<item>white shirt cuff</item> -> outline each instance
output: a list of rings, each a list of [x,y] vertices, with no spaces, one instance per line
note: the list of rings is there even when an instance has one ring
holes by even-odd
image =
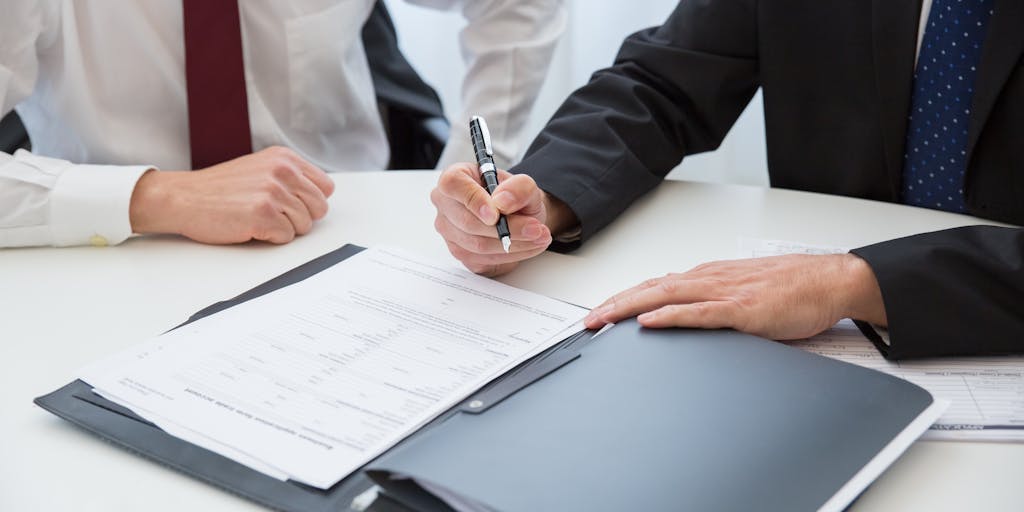
[[[581,225],[576,225],[575,227],[553,237],[555,241],[562,243],[573,243],[581,240],[582,230]]]
[[[75,165],[73,169],[68,169],[60,175],[50,195],[50,221],[54,245],[63,246],[92,244],[101,246],[121,243],[132,234],[129,213],[130,200],[135,186],[142,174],[155,167],[145,166]]]

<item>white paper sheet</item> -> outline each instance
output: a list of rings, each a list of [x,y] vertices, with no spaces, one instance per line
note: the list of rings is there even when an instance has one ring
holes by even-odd
[[[1024,441],[1024,356],[945,358],[899,362],[886,360],[850,320],[843,320],[827,331],[809,339],[786,343],[808,351],[878,370],[912,382],[930,391],[937,400],[948,400],[952,404],[921,438],[937,440]],[[811,254],[827,254],[848,252],[843,248],[784,241],[743,238],[739,242],[740,257],[758,257],[792,253]]]
[[[82,371],[81,378],[102,393],[169,431],[256,469],[322,488],[329,487],[489,381],[560,340],[560,335],[580,320],[587,310],[492,281],[456,268],[424,262],[394,250],[369,249],[306,280],[179,328]]]

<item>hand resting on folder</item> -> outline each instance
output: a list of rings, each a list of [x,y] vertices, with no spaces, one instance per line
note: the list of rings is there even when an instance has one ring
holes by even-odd
[[[586,320],[587,328],[597,328],[635,315],[643,326],[655,328],[670,327],[730,328],[777,340],[808,338],[829,328],[841,319],[854,318],[880,325],[887,323],[880,291],[872,271],[866,262],[853,254],[819,255],[787,255],[706,263],[684,273],[674,273],[648,280],[613,296],[591,311]]]
[[[594,328],[637,315],[640,323],[646,327],[670,327],[729,328],[775,339],[800,339],[822,332],[844,317],[886,326],[886,315],[879,286],[871,268],[863,259],[851,254],[837,255],[797,255],[706,263],[686,272],[647,280],[606,300],[587,317],[587,327]],[[541,190],[530,176],[504,173],[494,195],[489,197],[480,186],[473,164],[459,164],[446,169],[430,197],[437,209],[436,230],[444,237],[451,253],[472,271],[489,276],[510,272],[521,262],[543,252],[552,243],[552,236],[563,236],[579,224],[574,214],[564,203]],[[513,241],[511,254],[504,254],[493,227],[499,211],[508,215]]]

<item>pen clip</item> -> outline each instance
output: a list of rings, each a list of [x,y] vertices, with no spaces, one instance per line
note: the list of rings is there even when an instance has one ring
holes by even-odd
[[[493,157],[494,154],[491,139],[487,125],[484,119],[480,116],[473,116],[471,120],[477,122],[481,132],[483,139],[485,153],[489,156]]]

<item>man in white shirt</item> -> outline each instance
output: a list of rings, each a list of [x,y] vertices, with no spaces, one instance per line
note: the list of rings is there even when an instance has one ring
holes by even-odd
[[[283,243],[310,230],[314,220],[325,215],[333,183],[324,171],[384,169],[389,151],[360,34],[374,0],[221,1],[207,0],[139,0],[117,4],[63,0],[8,0],[0,24],[0,114],[16,107],[33,139],[33,152],[0,153],[0,246],[114,244],[134,233],[177,233],[206,243],[232,243],[255,239]],[[503,162],[519,153],[519,139],[557,38],[564,29],[565,15],[561,0],[414,0],[440,9],[460,6],[469,23],[460,36],[468,71],[463,86],[463,111],[452,117],[453,127],[466,125],[471,112],[488,117]],[[467,137],[455,135],[442,156],[441,165],[471,158]],[[215,47],[210,37],[232,40],[217,9],[233,9],[234,46]],[[243,95],[225,98],[234,71]],[[201,75],[226,70],[228,77]]]

